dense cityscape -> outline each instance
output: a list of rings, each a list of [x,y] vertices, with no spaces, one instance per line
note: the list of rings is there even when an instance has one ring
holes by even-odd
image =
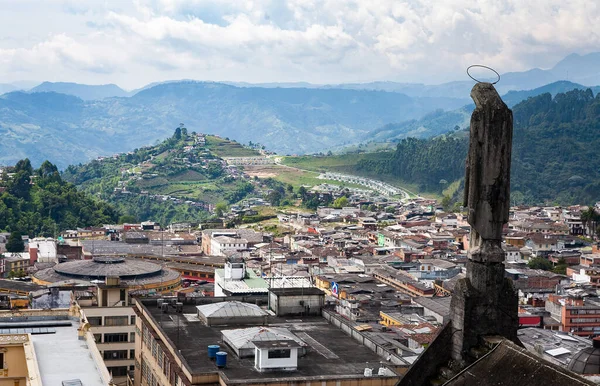
[[[169,0],[50,2],[9,0],[0,5],[0,303],[0,386],[552,386],[600,385],[600,55],[596,30],[600,9],[594,1],[549,0],[543,4],[508,0],[440,2],[383,0],[378,2]]]

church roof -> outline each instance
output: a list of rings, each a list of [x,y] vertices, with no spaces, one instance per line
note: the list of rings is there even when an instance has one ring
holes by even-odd
[[[594,385],[597,384],[533,354],[509,341],[504,339],[487,354],[448,381],[444,386],[459,386],[476,385],[481,386],[524,385],[563,386]]]

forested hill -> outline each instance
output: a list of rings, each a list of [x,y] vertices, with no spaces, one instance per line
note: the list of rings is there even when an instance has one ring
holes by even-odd
[[[63,172],[63,178],[75,184],[82,190],[109,202],[132,222],[152,220],[165,225],[174,222],[197,222],[210,216],[208,209],[221,202],[234,203],[244,198],[255,189],[253,185],[228,169],[222,157],[260,156],[258,149],[262,145],[243,146],[239,143],[215,136],[189,132],[184,126],[176,129],[174,135],[156,145],[140,148],[130,152],[98,159],[82,165],[70,166]]]
[[[600,200],[600,98],[587,89],[557,94],[554,98],[548,93],[528,99],[513,107],[514,123],[511,186],[511,199],[514,203],[539,204],[548,203],[569,204],[573,203],[588,204]],[[468,133],[461,131],[450,135],[427,139],[406,139],[401,141],[389,159],[381,161],[361,161],[357,166],[358,171],[375,171],[408,182],[419,184],[423,190],[440,191],[449,183],[462,178],[468,146]]]
[[[74,185],[63,180],[55,166],[46,160],[38,169],[33,169],[29,160],[25,159],[20,161],[13,167],[4,168],[0,180],[0,231],[15,231],[32,236],[53,236],[58,232],[68,229],[74,229],[78,227],[91,226],[113,223],[117,220],[117,214],[111,206],[95,199],[83,192],[78,191]]]

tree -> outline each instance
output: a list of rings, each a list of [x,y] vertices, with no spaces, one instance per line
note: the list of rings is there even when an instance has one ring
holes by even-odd
[[[531,259],[528,264],[528,267],[532,269],[537,269],[548,270],[546,271],[552,270],[553,267],[551,262],[548,260],[544,258],[540,257],[536,257],[536,258]]]
[[[121,217],[120,215],[118,222],[119,224],[132,223],[137,223],[137,220],[135,216],[131,215],[122,215]]]
[[[227,203],[223,202],[220,202],[215,205],[215,213],[218,217],[222,217],[224,214],[228,209]]]
[[[305,199],[307,195],[307,190],[304,186],[300,186],[298,190],[298,195],[303,199]]]
[[[566,268],[569,266],[564,258],[565,257],[560,257],[557,263],[553,269],[551,270],[555,273],[565,275],[566,273]]]
[[[342,208],[348,205],[348,200],[346,196],[342,196],[334,200],[333,205],[334,208]]]
[[[182,137],[182,131],[181,127],[177,127],[175,131],[173,137],[176,141],[179,141]]]
[[[586,234],[594,238],[595,236],[597,225],[600,220],[600,214],[597,213],[594,206],[589,206],[586,210],[582,211],[580,217],[586,231]]]
[[[451,206],[452,202],[452,198],[448,195],[444,195],[444,196],[441,203],[444,210],[444,211],[448,212]]]
[[[18,253],[24,251],[24,243],[21,236],[21,233],[17,231],[13,231],[10,235],[5,246],[7,252],[14,252]]]

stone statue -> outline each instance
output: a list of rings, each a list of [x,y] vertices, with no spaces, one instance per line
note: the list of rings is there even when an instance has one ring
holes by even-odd
[[[482,337],[491,336],[501,336],[518,343],[517,335],[518,323],[518,297],[510,279],[505,278],[505,268],[503,263],[505,256],[502,246],[502,233],[504,225],[508,222],[510,203],[510,174],[513,120],[511,111],[502,100],[491,83],[476,83],[471,92],[471,96],[475,103],[475,109],[472,114],[470,126],[470,144],[466,166],[464,206],[468,209],[468,221],[471,226],[470,246],[468,252],[467,271],[466,278],[459,280],[455,286],[451,302],[452,346],[452,359],[461,367],[473,361],[471,350],[481,344]]]
[[[512,112],[502,100],[491,83],[476,83],[471,92],[471,96],[475,103],[476,107],[471,116],[470,131],[470,143],[465,176],[465,194],[464,205],[468,211],[468,221],[471,226],[470,255],[471,259],[478,260],[485,258],[489,261],[501,262],[505,259],[501,247],[503,226],[508,222],[510,203],[510,174],[512,139]]]

